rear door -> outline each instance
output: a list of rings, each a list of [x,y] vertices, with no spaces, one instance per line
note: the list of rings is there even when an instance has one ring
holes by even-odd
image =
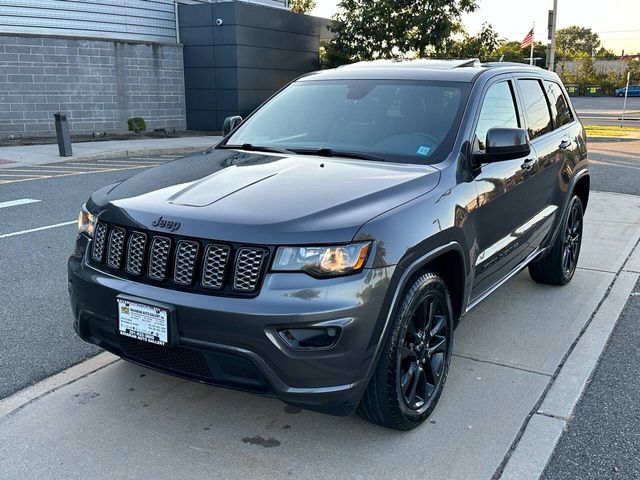
[[[557,177],[562,161],[561,157],[563,137],[563,132],[554,129],[551,106],[548,101],[543,82],[541,78],[517,78],[516,83],[532,147],[535,152],[535,160],[527,167],[527,194],[532,214],[530,221],[523,229],[523,234],[532,249],[538,248],[553,226],[558,210],[558,206],[555,200],[558,182]]]

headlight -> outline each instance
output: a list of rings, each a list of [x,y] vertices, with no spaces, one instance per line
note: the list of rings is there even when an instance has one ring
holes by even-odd
[[[84,233],[90,237],[92,237],[94,232],[96,220],[96,216],[92,214],[87,210],[86,205],[83,205],[79,214],[78,219],[78,229],[79,233]]]
[[[337,276],[356,272],[361,270],[365,263],[371,247],[371,242],[367,242],[341,246],[293,247],[279,247],[276,253],[273,266],[273,271],[301,271],[322,276]]]

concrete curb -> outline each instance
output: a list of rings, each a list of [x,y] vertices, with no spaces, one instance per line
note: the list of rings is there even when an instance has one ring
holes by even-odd
[[[607,295],[564,363],[543,398],[539,407],[529,420],[516,446],[508,460],[499,478],[503,480],[536,480],[541,477],[566,426],[595,368],[622,311],[640,275],[636,272],[627,270],[627,265],[637,259],[640,254],[640,246],[636,245],[612,285]]]
[[[102,369],[120,360],[117,356],[105,352],[47,378],[8,397],[0,400],[0,419],[10,415],[18,411],[27,405],[61,388]]]
[[[118,150],[101,153],[67,157],[64,159],[59,161],[69,160],[78,161],[101,160],[105,160],[121,158],[144,157],[159,155],[185,155],[202,152],[208,149],[205,147],[159,147],[157,148],[148,148],[129,150]]]

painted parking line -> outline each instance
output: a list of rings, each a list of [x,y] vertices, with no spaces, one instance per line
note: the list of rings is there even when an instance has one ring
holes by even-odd
[[[72,220],[74,221],[65,222],[36,228],[15,232],[8,233],[4,234],[0,234],[0,239],[12,237],[40,231],[66,226],[74,224],[78,224],[76,220]]]
[[[57,163],[38,165],[20,165],[13,168],[10,167],[0,170],[0,185],[5,184],[37,180],[106,172],[113,172],[151,168],[162,164],[179,157],[146,157],[143,159],[128,159],[130,158],[78,161],[71,160]]]
[[[41,202],[41,200],[25,198],[23,199],[19,199],[10,201],[0,202],[0,209],[9,207],[22,205]]]

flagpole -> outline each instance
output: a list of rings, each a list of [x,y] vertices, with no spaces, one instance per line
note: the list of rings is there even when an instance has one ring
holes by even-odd
[[[532,35],[530,51],[530,65],[533,66],[534,64],[534,48],[535,34],[534,29],[535,31],[535,23],[534,21],[532,31]]]

